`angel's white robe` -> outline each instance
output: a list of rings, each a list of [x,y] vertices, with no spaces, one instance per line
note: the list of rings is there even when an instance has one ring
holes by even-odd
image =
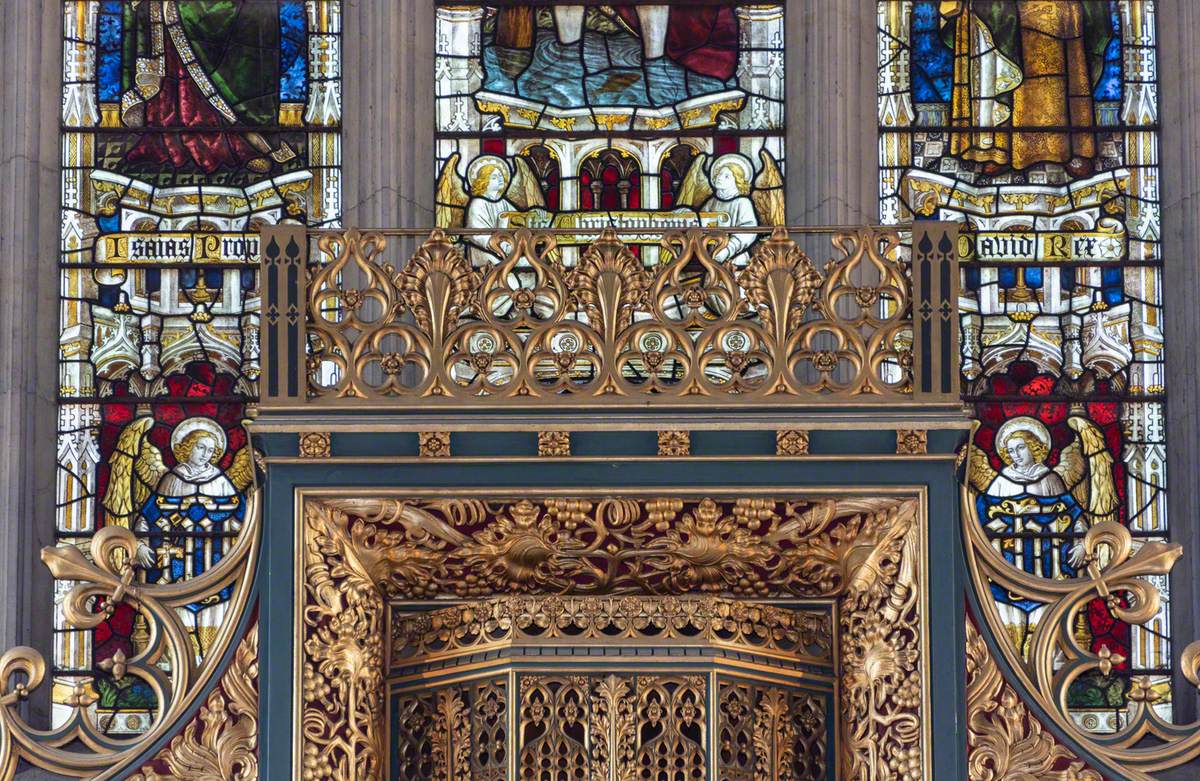
[[[1057,496],[1067,493],[1066,485],[1058,474],[1043,464],[1033,464],[1023,470],[1013,465],[1006,466],[993,480],[986,491],[988,495],[999,497],[1009,497],[1024,494],[1035,496]]]
[[[183,497],[197,495],[212,497],[230,497],[238,493],[231,482],[221,470],[212,464],[205,464],[199,467],[195,467],[187,463],[181,463],[161,478],[157,491],[159,495],[167,497]]]
[[[759,224],[753,203],[749,197],[739,195],[730,199],[723,199],[714,195],[705,202],[700,211],[726,214],[728,219],[720,227],[736,228],[741,227],[758,227]],[[727,257],[731,259],[732,263],[739,266],[744,265],[750,260],[746,251],[755,241],[757,234],[751,233],[734,233],[728,235]]]
[[[519,211],[512,202],[504,198],[494,200],[480,196],[472,197],[466,209],[465,228],[496,229],[506,227],[507,221],[501,216],[505,213]],[[470,257],[473,266],[480,267],[498,263],[499,259],[488,247],[491,236],[483,234],[466,237],[471,244]]]

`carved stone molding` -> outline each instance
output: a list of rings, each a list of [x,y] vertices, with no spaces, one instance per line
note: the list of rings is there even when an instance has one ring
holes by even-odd
[[[512,593],[555,593],[581,596],[706,594],[733,598],[832,598],[838,602],[840,676],[841,777],[869,781],[925,778],[927,662],[924,656],[925,559],[921,499],[911,496],[788,497],[751,495],[729,498],[665,494],[651,498],[612,496],[543,497],[529,490],[518,498],[507,494],[477,498],[303,497],[299,749],[301,766],[319,769],[318,777],[374,781],[382,777],[385,734],[383,692],[386,604],[391,599],[425,599],[441,596],[481,599]]]

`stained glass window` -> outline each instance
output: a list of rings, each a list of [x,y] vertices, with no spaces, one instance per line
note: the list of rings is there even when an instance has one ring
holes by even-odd
[[[240,529],[253,470],[243,420],[257,393],[259,305],[257,227],[264,223],[336,224],[340,213],[340,2],[336,0],[63,0],[62,214],[57,534],[61,542],[85,547],[95,530],[111,524],[133,529],[143,544],[139,552],[147,581],[164,583],[198,574],[218,561]],[[119,606],[95,632],[70,629],[56,616],[55,705],[88,700],[101,728],[114,735],[142,732],[153,718],[154,696],[142,682],[109,676],[118,653],[129,657],[145,644],[147,629],[127,606]],[[227,591],[182,610],[198,656],[203,656],[221,623]],[[59,583],[59,600],[73,584]]]
[[[1076,543],[1091,524],[1112,519],[1128,526],[1137,541],[1166,537],[1164,390],[1154,0],[878,0],[881,219],[889,223],[934,219],[960,223],[962,369],[964,385],[982,425],[976,443],[987,452],[995,477],[979,497],[979,520],[1014,566],[1044,577],[1072,577],[1080,563]],[[1122,722],[1132,676],[1149,675],[1159,699],[1154,706],[1169,714],[1169,594],[1163,577],[1161,613],[1145,626],[1123,625],[1099,599],[1075,627],[1086,646],[1122,657],[1109,676],[1092,675],[1077,681],[1070,694],[1071,713],[1080,725],[1092,731],[1113,732]],[[994,596],[1015,645],[1023,652],[1042,608],[995,587]]]
[[[782,3],[678,3],[611,5],[438,2],[436,57],[437,222],[444,227],[662,228],[702,225],[732,227],[783,224],[784,114],[784,24]],[[756,234],[734,234],[722,260],[743,261]],[[559,237],[565,263],[594,233]],[[483,265],[496,259],[482,241],[469,247],[473,262]],[[646,263],[657,258],[656,236],[640,249]]]

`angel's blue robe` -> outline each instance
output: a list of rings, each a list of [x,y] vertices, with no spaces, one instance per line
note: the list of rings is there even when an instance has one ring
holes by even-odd
[[[212,497],[200,495],[180,496],[166,496],[156,493],[149,497],[141,510],[148,532],[146,542],[156,553],[155,565],[146,569],[146,580],[150,583],[168,583],[198,576],[219,562],[234,539],[232,535],[240,530],[245,514],[245,501],[241,494],[224,497]],[[226,601],[233,591],[231,585],[199,602],[187,605],[185,609],[197,614],[206,607]]]
[[[1047,496],[1036,496],[1025,492],[1013,496],[1000,497],[983,494],[975,498],[978,517],[986,533],[1009,563],[1030,574],[1050,578],[1075,577],[1076,571],[1069,561],[1069,551],[1079,540],[1069,535],[1084,511],[1069,493]],[[1028,612],[1040,606],[1039,602],[1022,598],[993,583],[991,587],[996,600]]]

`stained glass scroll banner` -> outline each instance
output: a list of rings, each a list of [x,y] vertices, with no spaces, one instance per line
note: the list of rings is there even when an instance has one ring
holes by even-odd
[[[243,420],[258,394],[260,305],[258,228],[265,223],[336,227],[340,213],[340,3],[335,0],[68,0],[63,2],[62,217],[60,276],[58,496],[57,533],[60,541],[86,549],[94,532],[109,525],[129,528],[140,538],[146,581],[166,584],[200,574],[225,556],[243,526],[252,471]],[[143,646],[147,628],[134,612],[119,609],[93,632],[68,628],[57,610],[54,667],[56,718],[65,718],[77,689],[95,700],[90,713],[106,735],[135,734],[149,728],[159,707],[148,688],[110,676],[114,655],[130,658]],[[181,610],[198,659],[206,655],[223,621],[228,594],[223,591]]]
[[[438,4],[435,78],[436,198],[438,227],[622,228],[743,227],[784,224],[784,12],[782,3],[682,3],[619,5],[551,3]],[[725,254],[744,260],[755,235],[735,233]],[[498,261],[485,245],[470,246],[473,264],[481,266]],[[578,257],[578,249],[564,242],[563,255],[568,262]],[[652,263],[659,251],[648,245],[640,258]]]
[[[962,383],[981,423],[977,442],[998,477],[979,486],[979,522],[1012,566],[1048,578],[1077,578],[1081,538],[1093,524],[1112,519],[1126,526],[1138,543],[1167,538],[1163,344],[1157,99],[1156,4],[1153,0],[881,0],[877,3],[881,219],[888,224],[932,219],[959,222]],[[1170,714],[1169,672],[1171,667],[1168,583],[1156,577],[1163,598],[1159,614],[1142,626],[1128,626],[1099,601],[1076,630],[1086,648],[1120,657],[1108,674],[1082,677],[1070,690],[1071,716],[1086,731],[1113,732],[1124,725],[1133,681],[1147,681],[1159,713]],[[993,588],[1007,634],[1022,655],[1044,607]],[[1010,513],[1014,501],[1026,502],[1029,514]]]

